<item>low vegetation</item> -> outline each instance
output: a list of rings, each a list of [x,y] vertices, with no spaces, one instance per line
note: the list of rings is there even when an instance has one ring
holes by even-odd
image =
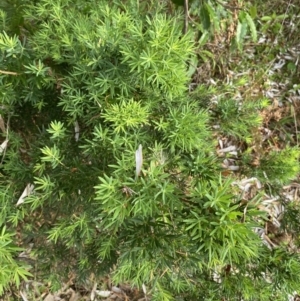
[[[299,91],[299,42],[296,37],[300,28],[299,9],[296,2],[240,1],[155,1],[117,0],[113,1],[49,0],[32,1],[5,0],[0,5],[0,128],[1,132],[0,201],[0,295],[5,299],[41,300],[45,298],[65,298],[98,300],[117,296],[121,300],[284,300],[296,298],[300,284],[299,229]]]

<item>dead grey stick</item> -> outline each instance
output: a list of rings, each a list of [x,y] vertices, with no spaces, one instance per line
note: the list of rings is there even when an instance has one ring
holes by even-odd
[[[184,26],[183,33],[186,34],[188,29],[189,14],[188,1],[189,0],[184,0],[184,18],[185,18],[184,22]]]

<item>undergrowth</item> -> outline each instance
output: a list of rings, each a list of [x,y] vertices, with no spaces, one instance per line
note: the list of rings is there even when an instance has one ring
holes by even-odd
[[[292,33],[299,27],[298,8],[292,1],[284,8],[280,1],[271,2],[253,2],[190,1],[188,13],[179,3],[146,1],[56,1],[43,0],[38,2],[5,0],[0,7],[1,97],[0,128],[2,132],[1,160],[0,261],[2,266],[0,292],[7,300],[15,293],[10,284],[32,298],[39,298],[32,292],[19,284],[33,276],[45,284],[41,293],[57,291],[64,283],[81,285],[87,291],[97,284],[106,291],[113,285],[128,283],[142,291],[146,300],[284,300],[288,294],[295,294],[299,285],[299,214],[298,197],[293,187],[298,184],[299,166],[298,130],[299,94],[298,42]]]

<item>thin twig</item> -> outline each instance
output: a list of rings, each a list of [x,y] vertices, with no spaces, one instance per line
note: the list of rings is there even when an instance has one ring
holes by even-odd
[[[237,6],[233,6],[226,3],[222,3],[221,1],[217,0],[216,1],[217,3],[224,7],[228,9],[241,10],[241,8]]]
[[[299,145],[298,136],[298,132],[297,119],[295,109],[294,100],[293,102],[293,115],[295,127],[296,138],[296,142],[297,146]]]
[[[188,29],[189,13],[188,0],[184,0],[184,16],[185,14],[184,18],[185,16],[184,25],[183,34],[186,34]]]
[[[9,71],[0,70],[1,75],[2,74],[13,75],[19,75],[19,74],[15,72]]]

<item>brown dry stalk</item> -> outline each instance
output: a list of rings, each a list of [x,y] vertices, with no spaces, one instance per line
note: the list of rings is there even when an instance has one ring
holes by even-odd
[[[2,74],[13,75],[19,75],[19,74],[15,72],[9,71],[0,70],[1,75]]]
[[[5,123],[0,113],[0,128],[4,134],[5,133],[6,133]]]
[[[188,0],[184,0],[184,13],[185,17],[184,24],[183,34],[186,34],[188,29],[189,13],[189,11]]]

